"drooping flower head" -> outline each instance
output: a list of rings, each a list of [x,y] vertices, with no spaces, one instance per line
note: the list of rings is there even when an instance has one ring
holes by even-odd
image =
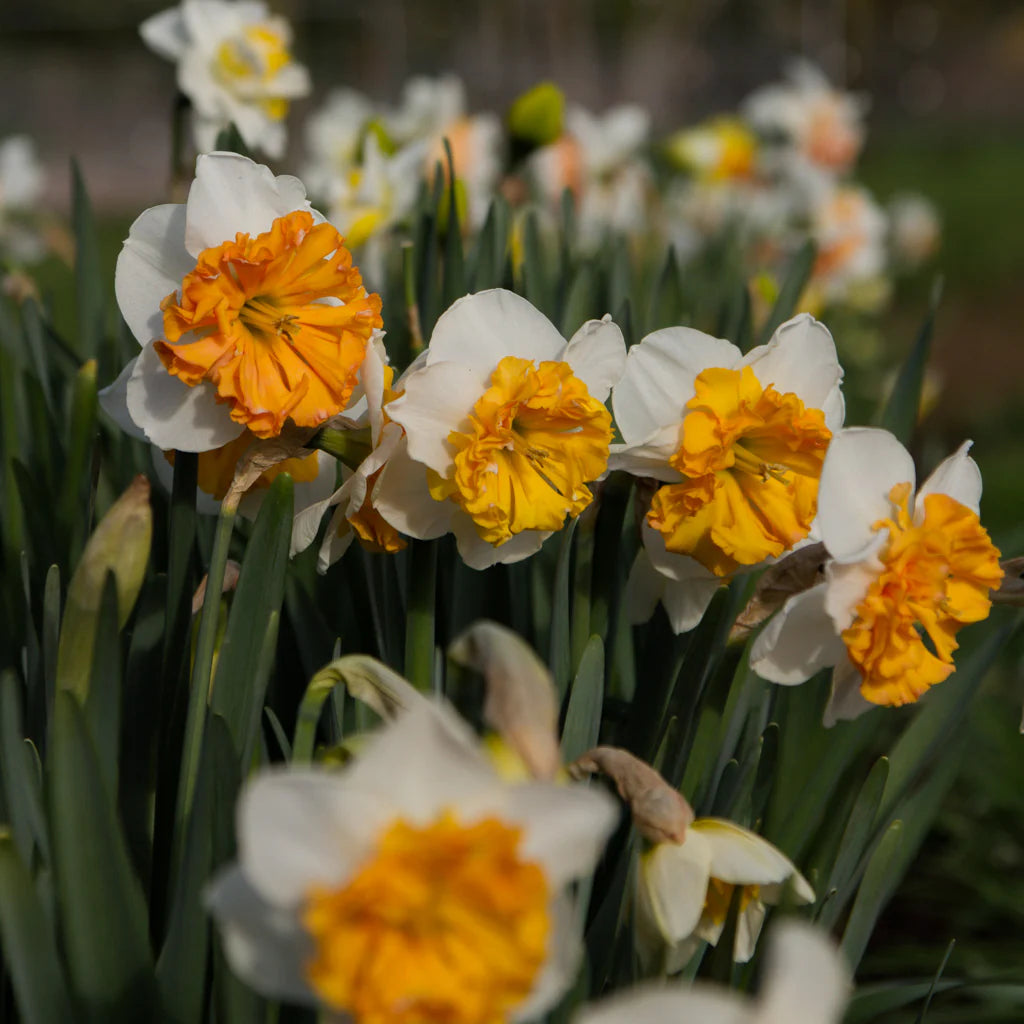
[[[316,427],[346,408],[372,332],[382,326],[379,295],[368,295],[338,231],[309,206],[301,182],[290,176],[274,177],[268,169],[232,153],[201,155],[187,204],[155,207],[135,221],[118,261],[114,287],[123,316],[144,351],[127,371],[126,396],[128,413],[152,442],[165,449],[207,451],[233,441],[244,429],[261,438],[277,436],[289,420],[300,427]]]
[[[912,702],[954,672],[955,635],[963,625],[986,618],[991,606],[989,594],[1002,580],[999,555],[979,521],[981,474],[968,453],[970,441],[942,463],[915,494],[915,469],[909,454],[891,434],[877,429],[857,428],[844,431],[835,438],[825,461],[819,494],[819,530],[831,558],[826,567],[826,581],[790,599],[755,642],[750,661],[757,672],[772,682],[799,683],[825,667],[834,665],[832,701],[825,720],[853,717],[873,705],[900,705]]]
[[[623,376],[613,392],[613,407],[625,443],[614,447],[610,466],[661,482],[645,518],[643,534],[646,553],[656,569],[675,580],[693,582],[688,613],[679,617],[682,629],[695,624],[718,582],[782,554],[808,536],[817,506],[818,480],[829,439],[843,421],[842,376],[831,336],[825,327],[805,314],[781,325],[768,344],[743,355],[735,345],[688,328],[671,328],[651,333],[629,351]]]
[[[260,150],[276,160],[284,155],[286,139],[284,120],[291,100],[308,95],[311,86],[306,68],[294,61],[290,52],[291,30],[284,18],[270,15],[266,5],[258,0],[184,0],[180,5],[148,18],[139,28],[144,41],[158,54],[177,63],[178,87],[194,104],[196,146],[203,153],[214,149],[217,133],[234,123],[248,149]]]
[[[222,930],[226,953],[234,969],[258,991],[349,1015],[358,1024],[440,1020],[461,1024],[535,1017],[553,1003],[575,977],[580,945],[564,888],[570,880],[591,871],[616,817],[613,802],[597,791],[543,783],[503,784],[461,721],[445,709],[427,705],[407,711],[381,733],[344,773],[304,771],[267,772],[248,785],[238,809],[239,863],[215,880],[207,900]]]
[[[538,549],[545,538],[587,507],[594,497],[588,485],[605,473],[612,434],[611,417],[602,403],[622,368],[626,352],[620,329],[608,320],[587,322],[567,344],[548,319],[524,299],[504,290],[492,290],[461,298],[438,320],[421,367],[403,378],[404,394],[386,407],[389,417],[405,429],[403,444],[382,473],[377,489],[377,509],[402,532],[425,539],[454,531],[463,558],[475,568],[524,558]]]

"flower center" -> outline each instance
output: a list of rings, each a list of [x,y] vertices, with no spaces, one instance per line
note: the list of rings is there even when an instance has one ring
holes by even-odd
[[[529,360],[510,356],[502,359],[492,375],[491,385],[471,410],[467,432],[452,431],[448,439],[455,450],[453,478],[432,480],[431,491],[436,500],[451,497],[471,516],[482,539],[498,546],[525,529],[558,531],[567,516],[578,516],[594,498],[586,484],[605,472],[612,435],[610,414],[564,362],[545,361],[536,366]]]
[[[737,370],[709,368],[698,375],[682,426],[680,447],[669,463],[685,477],[681,483],[667,485],[657,490],[646,520],[662,534],[668,551],[691,556],[716,575],[726,577],[740,568],[779,555],[806,536],[816,511],[818,483],[824,455],[831,436],[820,410],[806,408],[795,393],[779,393],[772,385],[762,387],[750,366]]]
[[[930,687],[954,672],[952,654],[957,648],[955,633],[966,623],[984,620],[991,607],[989,591],[999,585],[1003,575],[996,550],[975,513],[944,493],[926,494],[920,522],[915,522],[909,507],[911,483],[897,484],[889,494],[894,514],[873,524],[874,531],[888,530],[889,541],[879,556],[883,568],[856,609],[855,621],[841,634],[852,662],[862,674],[861,694],[875,704],[900,705],[915,701]]]
[[[716,927],[723,925],[727,917],[736,886],[712,876],[709,880],[709,884],[704,905],[703,916],[709,920]],[[741,886],[739,909],[741,914],[749,904],[760,898],[760,887],[756,885]]]
[[[216,52],[213,64],[213,74],[222,84],[242,99],[257,100],[267,116],[280,121],[286,116],[289,104],[284,98],[267,98],[263,95],[264,89],[292,60],[285,35],[272,25],[252,25],[238,35],[221,43]]]
[[[270,230],[253,238],[240,232],[233,241],[202,251],[195,269],[183,279],[180,295],[172,292],[163,301],[165,339],[155,346],[166,369],[192,387],[207,379],[215,385],[219,400],[231,405],[231,417],[261,438],[278,435],[288,417],[301,426],[316,426],[342,410],[350,396],[373,329],[382,327],[380,296],[368,295],[339,233],[329,223],[314,225],[310,212],[297,211],[276,219]]]
[[[307,980],[325,1003],[365,1024],[421,1024],[432,1021],[454,1024],[498,1024],[529,995],[546,957],[550,930],[548,885],[539,865],[519,859],[520,830],[492,818],[462,826],[449,811],[431,824],[420,828],[398,819],[383,835],[373,856],[354,877],[338,890],[316,889],[308,895],[302,923],[314,941],[315,953],[307,965]]]
[[[198,456],[197,487],[218,501],[224,498],[234,478],[238,461],[254,441],[253,435],[243,432],[239,437],[216,449],[200,452]],[[319,472],[318,456],[315,452],[308,456],[283,460],[268,469],[255,481],[250,490],[268,488],[280,473],[289,473],[295,482],[306,482],[315,480]],[[170,450],[163,453],[166,460],[173,466],[175,462],[176,451]]]

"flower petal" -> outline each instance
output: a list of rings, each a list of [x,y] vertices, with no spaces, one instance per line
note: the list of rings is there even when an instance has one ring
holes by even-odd
[[[830,555],[838,561],[858,560],[877,537],[872,525],[891,514],[890,491],[898,483],[909,482],[913,488],[916,478],[913,462],[909,454],[894,436],[886,431],[872,428],[851,428],[839,432],[830,443],[822,469],[818,493],[817,522],[821,537]]]
[[[875,556],[888,542],[888,532],[880,532],[864,553],[863,560],[849,563],[827,562],[825,567],[826,587],[824,606],[833,623],[833,632],[838,634],[850,626],[856,615],[856,608],[864,599],[871,584],[877,578],[880,565]],[[846,658],[840,657],[831,664],[838,664]]]
[[[679,424],[672,424],[658,430],[643,442],[635,444],[616,444],[611,446],[608,467],[609,471],[622,470],[637,476],[651,477],[667,483],[678,483],[682,479],[679,471],[669,465],[669,460],[679,447]]]
[[[743,359],[740,350],[729,342],[687,327],[671,327],[648,335],[628,351],[622,377],[613,389],[612,402],[616,422],[627,445],[643,442],[659,429],[682,423],[685,404],[693,397],[695,377],[707,367],[735,367]]]
[[[692,987],[679,985],[663,986],[646,985],[635,988],[626,993],[602,1001],[595,1006],[582,1010],[576,1024],[666,1024],[670,1022],[694,1021],[703,1024],[751,1024],[750,1011],[743,1000],[730,991],[699,983]]]
[[[148,209],[134,221],[117,261],[115,273],[115,293],[122,316],[138,342],[143,346],[164,336],[163,317],[160,304],[165,297],[178,291],[185,275],[195,268],[195,262],[185,248],[185,206],[181,204],[167,204]]]
[[[216,152],[198,156],[195,177],[188,196],[185,247],[194,258],[204,250],[234,239],[239,231],[254,236],[269,230],[274,220],[296,210],[311,210],[301,183],[296,177],[286,175],[275,177],[269,168],[237,154],[224,152]]]
[[[662,603],[673,631],[677,635],[692,629],[699,623],[718,589],[724,581],[716,577],[709,579],[694,577],[683,581],[667,580],[662,595]]]
[[[449,500],[436,501],[429,492],[425,465],[410,458],[407,448],[407,438],[403,437],[378,478],[374,491],[374,504],[378,512],[401,533],[420,539],[433,539],[451,531],[456,506]]]
[[[642,857],[638,870],[638,884],[641,888],[641,902],[645,902],[659,930],[668,945],[673,945],[687,939],[697,927],[705,904],[712,865],[712,849],[702,834],[693,832],[691,827],[683,844],[666,842],[657,844]]]
[[[549,319],[524,298],[504,289],[492,289],[461,297],[438,319],[429,342],[427,364],[431,365],[444,361],[452,361],[477,372],[486,382],[502,358],[512,356],[538,361],[559,359],[566,343]]]
[[[941,462],[923,484],[917,494],[915,502],[915,511],[918,516],[922,514],[924,497],[931,493],[943,493],[971,509],[976,514],[980,514],[980,500],[982,492],[982,480],[980,471],[975,461],[967,454],[973,443],[969,440],[964,442],[956,452]]]
[[[840,388],[843,375],[832,336],[825,326],[806,313],[802,313],[780,326],[767,344],[751,350],[743,359],[743,364],[751,367],[763,388],[772,385],[781,393],[796,393],[807,407],[824,410],[828,407],[833,422],[825,422],[833,432],[842,426],[842,402]],[[836,394],[839,398],[838,408],[839,418],[835,423],[837,409]]]
[[[845,655],[845,648],[825,607],[827,584],[822,583],[788,599],[755,640],[750,656],[751,667],[763,678],[772,682],[789,685],[804,682],[821,669],[834,664]]]
[[[127,402],[127,387],[138,360],[138,356],[127,364],[112,383],[98,392],[99,405],[121,430],[137,440],[148,441],[144,432],[135,422],[129,412]]]
[[[481,538],[472,519],[460,509],[454,507],[450,526],[455,536],[460,556],[470,568],[482,570],[497,564],[510,564],[524,560],[540,550],[545,540],[552,535],[550,531],[526,530],[514,535],[506,542],[497,546]]]
[[[691,832],[696,831],[709,845],[711,852],[711,874],[725,882],[741,885],[765,885],[784,882],[795,876],[802,880],[794,864],[780,851],[766,840],[752,832],[726,820],[715,818],[699,818],[690,825]]]
[[[189,45],[189,36],[186,29],[181,7],[177,6],[157,13],[144,20],[139,26],[140,35],[147,46],[160,56],[172,61],[177,61]]]
[[[149,344],[142,351],[126,384],[126,402],[129,414],[150,441],[165,450],[174,449],[201,452],[220,447],[237,437],[245,428],[231,419],[227,405],[217,403],[215,386],[205,381],[192,388],[166,371],[153,346]]]
[[[585,383],[591,396],[601,402],[606,401],[612,387],[617,383],[623,372],[626,356],[626,348],[621,329],[607,315],[602,319],[588,321],[582,325],[565,347],[561,359],[569,364],[575,376]]]
[[[563,895],[554,902],[551,908],[551,922],[550,943],[547,958],[536,979],[533,990],[524,1002],[514,1009],[510,1020],[516,1021],[537,1019],[558,1000],[561,995],[569,988],[575,978],[583,952],[574,904],[568,897]]]
[[[635,625],[647,622],[654,613],[656,605],[662,596],[667,579],[664,575],[655,570],[645,550],[641,548],[638,552],[631,568],[627,582],[624,599],[630,623]]]
[[[296,914],[268,904],[246,879],[239,867],[231,867],[218,875],[205,890],[204,904],[219,924],[225,954],[233,971],[259,994],[304,1004],[316,1003],[315,997],[305,980],[305,965],[312,952],[308,935],[302,927]]]
[[[862,677],[856,668],[847,659],[834,668],[832,676],[832,686],[830,698],[823,715],[823,725],[829,729],[838,722],[852,720],[879,706],[866,700],[860,692]]]
[[[751,899],[738,917],[733,952],[733,960],[737,963],[747,963],[753,955],[766,915],[766,909],[764,903],[758,899]]]

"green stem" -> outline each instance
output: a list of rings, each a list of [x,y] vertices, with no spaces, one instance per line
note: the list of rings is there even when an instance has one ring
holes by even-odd
[[[437,562],[436,544],[432,541],[413,540],[410,547],[408,590],[408,604],[406,622],[405,677],[419,689],[428,692],[432,691],[434,672],[436,577]]]

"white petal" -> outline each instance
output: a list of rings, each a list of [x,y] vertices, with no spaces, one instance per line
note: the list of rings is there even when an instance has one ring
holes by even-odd
[[[171,61],[177,61],[190,43],[185,26],[181,7],[174,7],[153,15],[142,22],[139,27],[140,34],[145,43],[157,54]]]
[[[237,829],[240,861],[248,879],[266,901],[283,908],[294,907],[307,895],[312,885],[337,886],[353,873],[372,850],[380,829],[395,816],[390,802],[377,791],[359,785],[352,775],[322,770],[279,769],[263,772],[244,788],[237,807]]]
[[[655,569],[670,579],[681,582],[693,580],[709,582],[713,580],[719,585],[724,582],[691,557],[671,552],[666,549],[663,535],[648,525],[646,521],[642,524],[641,534],[644,547]]]
[[[173,449],[201,452],[221,447],[238,436],[245,428],[231,419],[227,405],[216,402],[216,390],[208,381],[191,388],[165,369],[152,344],[143,349],[127,382],[126,401],[130,417],[141,427],[150,441],[165,450]]]
[[[773,384],[777,392],[797,394],[807,407],[824,410],[828,404],[834,405],[843,375],[837,356],[834,342],[828,329],[809,314],[802,313],[778,327],[767,345],[752,349],[742,362],[751,367],[763,388]],[[841,421],[829,427],[834,430],[841,426]]]
[[[451,500],[436,501],[430,494],[424,465],[410,458],[407,448],[407,439],[403,438],[382,471],[374,490],[375,507],[385,519],[401,533],[420,539],[433,539],[451,531],[454,513],[458,510]]]
[[[319,527],[322,516],[335,490],[337,470],[337,461],[322,451],[317,451],[318,475],[311,481],[296,481],[294,487],[294,504],[296,511],[293,521],[290,557],[305,549],[314,539]]]
[[[717,577],[709,579],[695,577],[690,579],[680,581],[666,580],[662,596],[662,601],[673,631],[677,635],[692,629],[699,623],[712,599],[723,581]]]
[[[874,523],[891,515],[890,491],[897,484],[910,482],[912,491],[916,480],[913,462],[909,454],[894,436],[886,431],[872,428],[851,428],[839,432],[830,443],[823,465],[818,492],[817,521],[821,536],[830,555],[838,561],[857,560],[875,539]]]
[[[238,154],[215,152],[197,158],[196,175],[188,196],[185,247],[193,256],[198,256],[201,251],[233,240],[239,231],[254,236],[269,230],[275,219],[299,209],[311,210],[299,180],[291,176],[275,177],[270,169]]]
[[[606,400],[612,387],[617,383],[623,372],[626,356],[626,348],[621,330],[608,315],[600,320],[590,320],[583,324],[567,344],[561,358],[570,365],[575,376],[585,383],[591,396],[602,403]]]
[[[741,885],[762,885],[785,882],[798,873],[792,862],[780,851],[766,840],[752,832],[726,820],[714,818],[700,818],[691,824],[690,830],[695,831],[707,841],[711,850],[711,875],[725,882]]]
[[[117,261],[115,273],[115,293],[122,315],[140,346],[164,337],[163,318],[160,303],[166,296],[179,291],[184,276],[195,269],[195,261],[185,249],[185,206],[181,204],[167,204],[148,209],[138,217],[132,225]]]
[[[469,808],[469,820],[487,806],[500,806],[503,785],[490,763],[482,754],[475,735],[449,707],[424,702],[381,730],[360,754],[347,775],[349,785],[360,792],[375,792],[388,801],[398,815],[414,824],[431,823],[445,808]]]
[[[305,979],[305,966],[313,952],[308,934],[303,929],[296,913],[275,907],[263,900],[236,866],[222,872],[210,883],[204,895],[204,905],[212,913],[220,929],[225,954],[233,971],[256,991],[265,996],[306,1004],[316,1003],[316,999]]]
[[[683,844],[659,843],[641,857],[638,867],[638,885],[642,887],[642,897],[653,916],[654,922],[668,945],[672,945],[688,938],[696,928],[704,908],[712,865],[712,849],[701,834],[690,829]]]
[[[481,538],[471,518],[455,506],[451,520],[452,531],[455,535],[459,554],[468,567],[478,570],[483,570],[497,564],[511,564],[525,559],[537,552],[551,535],[551,531],[526,530],[514,535],[507,542],[496,546]]]
[[[487,806],[503,820],[523,824],[524,833],[518,853],[524,859],[540,863],[553,890],[558,890],[570,881],[592,872],[619,817],[618,805],[602,790],[575,785],[558,785],[540,782],[528,782],[518,785],[505,787],[497,801],[491,799]]]
[[[733,959],[736,963],[747,963],[753,955],[766,915],[765,904],[758,899],[751,899],[738,917],[734,942]]]
[[[536,1019],[555,1004],[560,997],[572,984],[576,976],[583,953],[574,905],[568,897],[563,895],[551,905],[551,930],[547,957],[530,994],[525,1001],[513,1010],[511,1020],[516,1021]]]
[[[833,671],[831,695],[823,715],[823,725],[829,729],[838,722],[852,720],[878,706],[864,699],[860,691],[862,676],[848,659],[837,665]]]
[[[324,575],[330,567],[342,557],[351,545],[354,539],[354,531],[349,527],[344,517],[344,508],[336,507],[329,523],[318,555],[317,572]]]
[[[610,451],[609,464],[609,471],[620,470],[639,476],[652,477],[665,483],[678,483],[683,479],[681,474],[668,463],[679,447],[680,424],[672,424],[660,429],[641,443],[633,444],[613,444]]]
[[[138,360],[138,356],[127,364],[112,383],[98,392],[99,405],[121,430],[137,440],[147,441],[146,435],[130,416],[127,403],[127,386]]]
[[[643,442],[659,429],[682,422],[685,404],[693,397],[695,376],[709,367],[734,367],[742,360],[742,354],[736,346],[691,328],[673,327],[654,332],[628,350],[623,376],[613,390],[612,401],[616,423],[625,441],[630,444]]]
[[[976,514],[980,514],[980,500],[982,492],[982,481],[980,471],[975,461],[967,454],[973,443],[969,440],[964,442],[956,452],[941,462],[923,484],[916,497],[915,510],[918,517],[923,514],[923,498],[932,492],[945,494],[969,508]]]
[[[826,563],[825,572],[827,580],[824,607],[833,624],[833,632],[837,634],[848,628],[855,618],[857,606],[863,601],[872,583],[876,580],[881,569],[881,564],[876,557],[878,553],[888,542],[888,531],[882,531],[864,554],[863,560],[844,564],[832,561]],[[831,663],[836,665],[845,659],[845,646],[842,656]]]
[[[566,342],[548,318],[524,298],[504,289],[491,289],[458,299],[437,321],[430,339],[428,350],[428,365],[444,361],[453,361],[476,371],[487,380],[503,357],[512,356],[537,361],[558,360]]]
[[[772,929],[767,956],[766,973],[760,996],[757,1019],[758,1024],[790,1024],[798,1019],[802,1024],[839,1024],[850,994],[851,984],[849,969],[826,933],[804,922],[790,918],[779,921]]]
[[[470,412],[487,387],[487,382],[476,369],[454,362],[440,362],[431,364],[406,378],[404,394],[387,405],[387,411],[392,420],[406,429],[409,453],[413,459],[445,476],[452,465],[452,448],[448,441],[449,432],[464,428]]]
[[[825,609],[827,584],[822,583],[788,599],[755,640],[750,655],[750,665],[759,676],[772,682],[789,685],[804,682],[821,669],[834,664],[845,655],[845,647]]]
[[[630,571],[627,582],[624,600],[630,623],[634,625],[647,622],[651,617],[668,581],[666,577],[654,569],[645,550],[641,548],[638,552]]]
[[[753,1024],[746,1002],[728,990],[698,983],[692,987],[680,985],[664,986],[641,986],[582,1010],[575,1024],[683,1024],[688,1021],[697,1024]]]

